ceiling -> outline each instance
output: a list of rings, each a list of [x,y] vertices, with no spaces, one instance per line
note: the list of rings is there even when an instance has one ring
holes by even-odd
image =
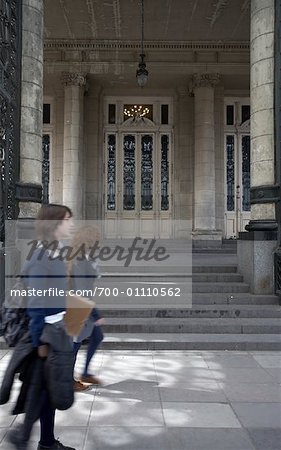
[[[229,41],[248,41],[250,32],[250,0],[144,0],[144,40],[173,41],[218,41],[222,42]],[[78,39],[136,41],[141,39],[141,0],[44,0],[44,25],[45,39]]]

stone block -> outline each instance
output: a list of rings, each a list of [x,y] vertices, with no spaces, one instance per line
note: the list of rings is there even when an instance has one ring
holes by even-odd
[[[252,113],[251,118],[251,135],[253,138],[257,136],[263,136],[261,135],[272,134],[273,136],[274,130],[274,110],[272,107],[271,109],[267,109],[262,111],[259,111]]]
[[[251,41],[259,36],[264,35],[271,32],[273,33],[274,31],[274,6],[270,7],[257,10],[255,12],[251,17]]]
[[[212,185],[214,181],[215,172],[213,162],[214,157],[214,153],[210,152],[206,152],[209,157],[209,162],[202,163],[200,164],[196,162],[196,169],[195,167],[196,179],[198,175],[200,178],[204,178],[206,180],[210,180],[206,182],[208,182],[208,186],[212,186]]]
[[[34,82],[38,84],[41,84],[43,79],[43,66],[41,62],[39,63],[34,60],[34,55],[30,56],[24,55],[22,55],[22,81],[25,82],[30,82],[28,83]]]
[[[252,63],[267,59],[274,58],[274,34],[273,32],[268,34],[263,34],[259,36],[258,36],[252,41],[251,42],[251,61]]]
[[[33,59],[33,64],[41,65],[43,66],[43,43],[41,35],[35,34],[33,31],[23,30],[22,39],[22,52],[23,56],[27,56]],[[43,67],[42,68],[42,75],[43,73]]]
[[[272,158],[271,160],[267,160],[255,162],[252,163],[251,172],[251,186],[258,186],[263,185],[274,184],[275,176],[274,160]]]
[[[203,119],[202,117],[202,121],[201,123],[200,118],[196,123],[194,128],[195,134],[195,143],[197,146],[198,139],[202,140],[204,139],[213,141],[214,139],[214,125],[213,120]]]
[[[38,80],[33,80],[33,82],[22,82],[21,101],[21,105],[29,108],[33,108],[38,110],[40,114],[42,114],[43,94],[41,85],[38,82]]]
[[[252,88],[251,91],[251,112],[252,114],[258,111],[260,111],[266,109],[272,109],[274,105],[274,83],[269,83],[261,86],[257,86]]]
[[[21,109],[21,132],[31,133],[36,134],[40,134],[42,129],[42,115],[41,111],[38,110],[33,108],[22,106]]]
[[[265,160],[273,160],[274,158],[274,138],[273,134],[270,134],[261,136],[253,137],[252,136],[251,143],[251,162],[254,163],[259,161],[261,162]]]
[[[266,219],[269,220],[275,220],[275,204],[273,203],[267,203],[263,204],[253,204],[251,208],[251,219],[254,220]]]
[[[43,12],[43,2],[40,0],[23,0],[23,8],[32,8],[36,9],[41,12]]]
[[[22,160],[21,158],[20,177],[21,181],[26,182],[41,184],[42,180],[42,166],[41,161],[36,160],[27,158],[23,158]]]
[[[263,10],[267,8],[269,8],[272,12],[273,14],[274,8],[274,0],[252,0],[251,3],[251,16],[254,16],[258,11]]]
[[[42,156],[42,136],[34,133],[31,133],[21,132],[20,143],[20,153],[21,157],[26,157],[32,159],[39,160],[37,159],[41,160]]]
[[[274,81],[274,61],[273,57],[268,59],[257,61],[251,61],[251,88],[253,88],[257,86],[275,82]]]
[[[238,239],[237,244],[238,272],[242,274],[245,282],[249,284],[251,293],[256,294],[274,294],[274,252],[277,246],[277,240],[262,240],[262,238],[257,239],[258,233],[255,232],[244,233],[240,233],[239,237],[243,236],[243,239]],[[244,237],[249,239],[244,239]]]

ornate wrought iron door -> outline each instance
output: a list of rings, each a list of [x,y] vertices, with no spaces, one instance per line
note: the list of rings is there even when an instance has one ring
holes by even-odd
[[[4,224],[6,219],[16,219],[18,214],[18,208],[16,200],[16,191],[15,184],[18,179],[19,163],[19,144],[20,122],[20,97],[21,75],[21,14],[22,0],[0,0],[0,175],[0,241],[4,242]]]

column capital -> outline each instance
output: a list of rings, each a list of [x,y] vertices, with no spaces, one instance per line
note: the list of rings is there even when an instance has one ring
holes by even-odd
[[[61,81],[64,86],[79,86],[81,87],[86,85],[86,75],[84,74],[73,72],[62,72],[61,77]]]
[[[206,87],[213,87],[219,83],[220,79],[220,74],[218,73],[196,73],[192,75],[190,82],[189,89],[192,93],[195,88]]]

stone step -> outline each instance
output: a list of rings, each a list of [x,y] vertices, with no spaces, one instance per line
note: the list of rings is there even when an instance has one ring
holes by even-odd
[[[261,305],[244,305],[240,306],[236,305],[218,305],[218,307],[214,307],[214,305],[202,305],[193,307],[189,309],[173,308],[174,309],[168,308],[165,309],[161,308],[142,308],[144,309],[136,308],[105,308],[101,304],[101,310],[104,317],[125,318],[186,318],[190,317],[195,318],[256,318],[281,318],[281,306]]]
[[[192,305],[200,305],[204,304],[215,305],[279,305],[279,297],[275,295],[255,295],[248,292],[236,292],[238,293],[230,292],[208,292],[202,293],[193,293],[191,301],[192,301]]]
[[[189,299],[178,299],[171,297],[139,297],[135,296],[127,297],[121,295],[117,297],[112,296],[95,299],[97,304],[101,308],[132,309],[144,308],[149,309],[189,309],[197,307],[202,307],[202,305],[208,305],[211,307],[221,308],[222,306],[231,305],[238,307],[242,305],[251,305],[254,307],[257,305],[279,305],[280,300],[278,296],[270,295],[254,295],[248,292],[208,292],[202,293],[194,293],[187,298]]]
[[[195,333],[224,334],[228,333],[233,334],[277,334],[281,332],[281,323],[279,318],[265,318],[261,319],[257,318],[188,318],[107,318],[104,328],[105,333],[133,333],[137,335],[140,333]]]
[[[194,248],[193,246],[192,253],[194,254],[198,254],[202,253],[207,254],[236,254],[237,252],[237,248],[234,246],[223,246],[221,247],[216,248],[214,247],[201,247],[203,248],[196,247]]]
[[[229,282],[218,282],[214,283],[208,282],[193,282],[192,285],[192,292],[195,293],[215,293],[213,292],[220,293],[240,293],[245,292],[243,293],[249,292],[249,286],[247,283],[237,282],[227,283]]]
[[[123,350],[215,350],[237,350],[244,351],[265,350],[281,350],[281,336],[278,334],[200,334],[184,333],[180,334],[166,333],[157,334],[153,335],[145,333],[133,334],[128,333],[124,334],[123,333],[117,334],[111,333],[106,335],[102,345],[102,349]]]
[[[197,282],[207,282],[211,283],[224,282],[243,282],[243,276],[237,273],[194,273],[190,274],[180,273],[179,274],[163,273],[159,274],[151,272],[146,274],[142,273],[133,273],[124,275],[121,273],[103,274],[101,282],[124,282],[141,281],[158,282],[162,281],[169,282],[184,282],[188,281]]]
[[[161,287],[170,288],[180,288],[180,294],[181,296],[192,291],[194,293],[244,293],[249,292],[249,284],[242,282],[209,282],[205,281],[193,282],[191,277],[177,277],[170,277],[159,279],[158,277],[146,279],[137,279],[134,277],[130,278],[126,277],[114,278],[107,279],[102,278],[97,285],[97,291],[101,292],[101,288],[108,288],[110,289],[117,288],[121,299],[123,293],[126,293],[128,288],[132,288],[134,293],[140,293],[142,288],[145,293],[149,287],[151,291],[154,288],[158,288],[160,292]],[[127,293],[123,296],[126,297]]]
[[[187,268],[183,268],[182,266],[172,266],[168,268],[168,273],[171,277],[174,273],[184,276],[188,273],[209,273],[237,273],[237,265],[193,265]],[[129,267],[104,265],[105,266],[100,266],[100,268],[102,275],[107,277],[111,275],[109,274],[119,273],[122,275],[126,274],[128,277],[132,273],[144,274],[148,274],[152,272],[157,275],[161,275],[163,272],[167,273],[167,271],[163,269],[163,267],[155,265],[154,267],[148,265],[140,266],[127,266]]]

